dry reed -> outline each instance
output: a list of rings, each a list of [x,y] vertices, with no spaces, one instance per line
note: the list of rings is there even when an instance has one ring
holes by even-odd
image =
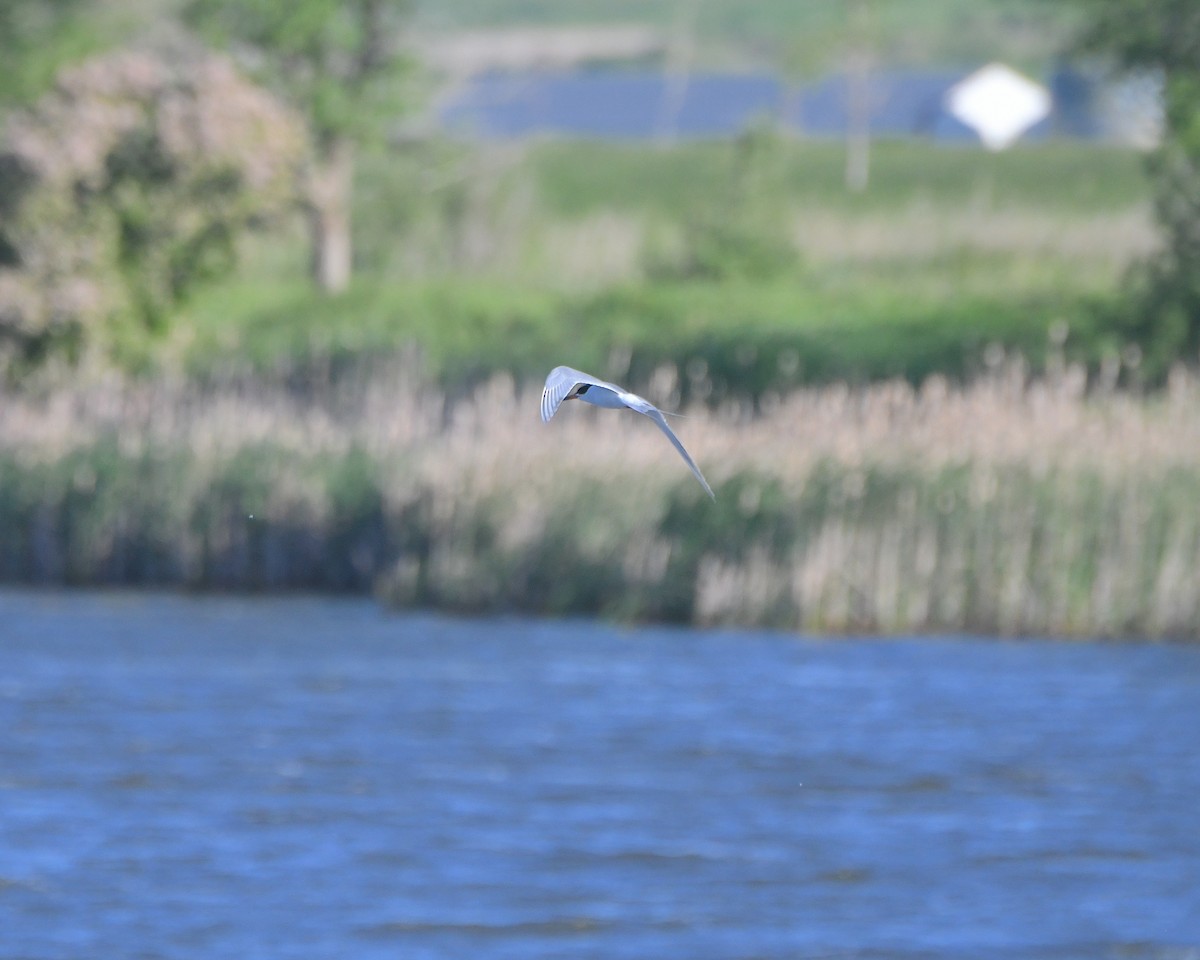
[[[1092,264],[1109,274],[1155,251],[1160,243],[1149,204],[1120,211],[1085,215],[1023,207],[996,210],[989,204],[970,204],[951,209],[931,201],[914,203],[894,211],[847,216],[844,211],[809,209],[797,216],[794,227],[795,242],[809,263],[894,261],[925,263],[962,252]]]
[[[248,382],[203,388],[165,380],[142,384],[107,378],[76,388],[0,397],[0,578],[23,582],[152,583],[247,589],[375,589],[392,602],[479,610],[514,609],[841,631],[973,631],[1042,634],[1200,637],[1200,382],[1179,371],[1154,398],[1085,389],[1085,375],[1069,368],[1035,383],[1015,364],[964,388],[934,378],[917,389],[904,383],[814,389],[766,399],[758,411],[732,402],[713,410],[696,409],[676,426],[718,493],[712,505],[653,426],[637,417],[568,407],[548,426],[537,421],[537,386],[499,377],[454,403],[407,366],[381,370],[313,397]],[[664,368],[648,389],[669,408],[679,376]]]

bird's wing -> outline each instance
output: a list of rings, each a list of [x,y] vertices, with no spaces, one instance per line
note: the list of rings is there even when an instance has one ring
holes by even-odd
[[[712,499],[716,499],[713,491],[700,470],[681,442],[671,429],[661,411],[648,401],[636,395],[621,391],[621,399],[631,409],[648,417],[661,429],[671,442]]]
[[[620,387],[573,368],[565,366],[558,366],[551,371],[546,380],[541,400],[541,419],[547,423],[554,415],[560,405],[576,387],[583,384],[607,388],[618,394],[623,392]]]

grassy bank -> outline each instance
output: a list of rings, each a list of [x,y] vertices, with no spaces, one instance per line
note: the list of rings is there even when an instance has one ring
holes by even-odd
[[[573,365],[615,378],[644,379],[665,362],[684,367],[683,399],[761,398],[764,394],[841,380],[863,383],[901,376],[916,384],[935,372],[963,380],[983,371],[997,349],[1024,356],[1039,370],[1046,363],[1054,328],[1064,333],[1066,355],[1096,367],[1120,345],[1081,299],[1047,289],[1029,292],[964,289],[955,299],[901,274],[860,287],[851,280],[806,283],[798,279],[666,282],[620,286],[592,293],[561,292],[484,279],[435,280],[393,284],[361,280],[346,295],[315,298],[303,281],[231,285],[210,296],[187,329],[181,350],[183,369],[199,379],[233,366],[267,379],[317,382],[351,372],[381,355],[420,354],[425,367],[441,388],[457,394],[499,372],[532,379],[569,357]]]
[[[178,585],[198,588],[374,590],[392,603],[462,610],[514,610],[842,631],[966,630],[1017,634],[1197,637],[1200,629],[1200,385],[1180,375],[1157,400],[1082,395],[1079,372],[1067,368],[1050,380],[1028,383],[1018,368],[1006,368],[961,389],[935,377],[919,389],[898,381],[856,389],[838,386],[773,395],[757,415],[733,399],[677,425],[718,493],[711,504],[651,425],[627,416],[570,408],[547,427],[537,422],[537,386],[496,377],[457,403],[423,383],[415,368],[387,368],[314,397],[232,381],[202,389],[175,383],[104,383],[42,397],[5,396],[0,411],[0,575],[8,582]],[[647,389],[667,406],[676,402],[683,375],[664,365],[650,379]]]

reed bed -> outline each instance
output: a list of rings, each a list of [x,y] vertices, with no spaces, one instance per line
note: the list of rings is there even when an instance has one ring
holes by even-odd
[[[917,388],[901,381],[857,388],[837,385],[690,411],[676,426],[718,493],[711,503],[650,422],[569,404],[549,426],[538,422],[537,385],[498,375],[466,397],[452,398],[431,387],[414,364],[385,365],[314,393],[234,379],[208,384],[103,378],[78,387],[0,397],[0,579],[28,583],[172,585],[203,589],[373,590],[392,604],[478,611],[528,611],[845,632],[967,631],[1005,634],[1200,637],[1200,382],[1177,371],[1165,391],[1150,398],[1092,388],[1081,371],[1061,366],[1035,382],[1015,363],[962,388],[935,377]],[[644,388],[668,409],[679,399],[680,371],[664,365]]]

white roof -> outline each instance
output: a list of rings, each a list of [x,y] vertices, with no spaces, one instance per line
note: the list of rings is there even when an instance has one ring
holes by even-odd
[[[1023,133],[1050,114],[1052,100],[1046,88],[1003,64],[993,63],[966,77],[947,92],[944,105],[952,115],[977,132],[984,145],[991,150],[1000,150],[1012,145]]]

